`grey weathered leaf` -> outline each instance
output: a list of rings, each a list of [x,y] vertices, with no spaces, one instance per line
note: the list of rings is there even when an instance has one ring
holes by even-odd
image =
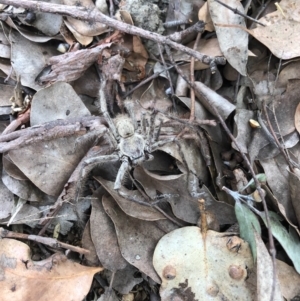
[[[292,261],[297,272],[300,273],[300,242],[299,237],[294,229],[295,228],[290,227],[288,232],[287,230],[280,222],[280,217],[274,212],[269,212],[270,220],[270,224],[273,236],[277,239],[288,255]],[[265,215],[262,211],[261,216],[263,220],[267,227],[267,225]]]
[[[245,21],[243,17],[235,13],[214,0],[208,0],[209,9],[216,31],[220,47],[224,55],[228,61],[241,75],[246,76],[247,74],[246,66],[248,58],[248,33],[239,27],[246,27]],[[243,6],[239,0],[223,0],[224,3],[242,12],[244,11]],[[229,25],[228,27],[225,25]]]
[[[240,232],[240,236],[248,242],[250,246],[252,253],[254,261],[256,261],[256,257],[257,251],[256,252],[255,230],[260,236],[261,232],[261,228],[257,217],[246,205],[242,204],[240,200],[239,199],[235,199],[236,203],[235,204],[235,211],[237,219],[239,224]]]
[[[276,274],[275,281],[276,281],[274,285],[273,284],[274,275],[275,271],[273,269],[273,265],[271,257],[266,247],[259,234],[256,232],[254,233],[257,249],[257,292],[258,300],[270,300],[273,286],[275,289],[274,295],[272,301],[279,301],[283,300],[281,294],[280,285]]]

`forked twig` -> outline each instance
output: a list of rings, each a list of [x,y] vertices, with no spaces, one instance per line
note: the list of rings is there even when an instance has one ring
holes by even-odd
[[[47,3],[43,1],[21,0],[0,0],[0,3],[28,9],[32,11],[60,14],[65,16],[69,16],[74,18],[91,22],[98,22],[132,35],[136,35],[171,47],[175,49],[186,53],[194,57],[204,63],[210,65],[213,69],[216,64],[225,64],[226,62],[225,57],[211,57],[177,43],[166,37],[156,33],[145,30],[129,24],[124,23],[115,19],[109,17],[101,13],[97,8],[91,10],[84,7],[54,4],[55,3]]]
[[[90,251],[88,250],[62,242],[61,242],[56,239],[49,237],[42,237],[42,236],[20,233],[9,231],[3,228],[0,228],[0,237],[3,238],[14,238],[31,240],[40,243],[47,245],[51,247],[68,249],[75,252],[86,255],[90,253]]]

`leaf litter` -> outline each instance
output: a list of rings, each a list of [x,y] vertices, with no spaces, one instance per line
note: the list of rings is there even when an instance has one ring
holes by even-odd
[[[293,300],[299,296],[299,227],[300,213],[298,204],[299,160],[299,81],[297,45],[298,8],[294,0],[270,1],[263,7],[261,1],[211,0],[206,2],[193,0],[145,1],[39,1],[39,9],[30,1],[1,0],[0,58],[1,122],[0,149],[2,153],[1,210],[1,272],[3,300],[144,300],[232,300],[238,298],[245,300]],[[205,209],[197,202],[204,199]],[[26,239],[27,244],[21,243],[20,238]]]

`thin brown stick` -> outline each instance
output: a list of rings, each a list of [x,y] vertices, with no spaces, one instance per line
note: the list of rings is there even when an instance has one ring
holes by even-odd
[[[99,22],[126,33],[139,36],[171,47],[175,49],[186,53],[194,57],[204,63],[209,65],[213,65],[213,63],[220,64],[225,64],[226,62],[225,57],[211,57],[177,43],[168,38],[156,33],[147,31],[143,29],[130,25],[109,17],[103,14],[96,8],[91,10],[84,7],[54,4],[55,3],[47,3],[42,1],[20,0],[0,0],[0,3],[28,9],[32,11],[51,13],[67,16],[82,20],[89,21],[90,23],[95,22]]]
[[[30,240],[47,245],[54,248],[61,248],[68,249],[75,252],[86,255],[90,253],[90,251],[86,249],[85,249],[75,246],[61,242],[53,238],[47,237],[43,237],[35,235],[31,235],[20,233],[9,231],[3,228],[0,228],[0,237],[3,238],[13,238]]]
[[[286,151],[283,146],[279,141],[276,134],[275,133],[272,125],[268,114],[267,112],[267,108],[265,103],[263,100],[262,108],[268,124],[270,130],[274,140],[277,148],[279,148],[280,152],[281,152],[285,159],[287,164],[288,164],[290,171],[293,172],[294,168],[293,164],[290,161],[287,155]]]
[[[173,97],[175,93],[174,90],[171,78],[170,73],[168,70],[167,65],[164,58],[163,53],[163,48],[161,44],[159,43],[157,44],[159,51],[160,55],[164,68],[164,70],[167,76],[169,83],[171,91],[171,93],[173,104],[173,108],[176,109],[175,104],[174,97]]]
[[[189,120],[192,121],[196,120],[195,119],[195,92],[193,88],[191,90],[191,105],[190,116]],[[190,79],[193,84],[194,84],[195,80],[194,71],[195,62],[195,58],[193,57],[191,58],[190,71]],[[200,39],[201,37],[201,33],[198,33],[194,44],[193,49],[196,50]]]
[[[215,0],[215,1],[232,11],[236,14],[237,14],[258,24],[265,27],[266,25],[247,15],[241,12],[236,8],[232,8],[232,7],[218,0]]]
[[[86,134],[88,130],[94,131],[93,130],[97,129],[97,133],[101,132],[101,129],[105,130],[107,128],[103,125],[104,119],[100,117],[87,116],[89,117],[75,118],[64,120],[56,120],[45,124],[24,129],[14,132],[3,135],[0,135],[0,153],[2,153],[28,145],[42,141],[46,141],[58,138],[66,137],[76,135],[82,135]]]

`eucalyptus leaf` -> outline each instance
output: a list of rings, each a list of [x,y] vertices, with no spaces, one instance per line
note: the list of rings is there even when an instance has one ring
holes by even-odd
[[[246,205],[242,204],[240,200],[236,198],[235,209],[236,218],[237,218],[240,230],[240,236],[249,243],[252,252],[254,263],[256,260],[257,256],[256,245],[254,229],[260,236],[261,232],[261,228],[257,217]]]
[[[267,179],[266,180],[266,175],[263,173],[261,173],[256,175],[257,180],[261,183],[266,183]],[[256,186],[255,187],[255,182],[253,178],[248,182],[248,184],[247,185],[243,187],[240,191],[241,192],[248,188],[249,186],[254,189]]]
[[[297,272],[300,273],[300,241],[298,236],[295,230],[291,227],[290,227],[289,231],[280,223],[281,217],[274,212],[269,211],[270,221],[271,228],[273,236],[277,239],[284,249],[289,257],[292,261]],[[261,213],[261,218],[262,218],[266,226],[267,226],[266,218],[264,212]]]

